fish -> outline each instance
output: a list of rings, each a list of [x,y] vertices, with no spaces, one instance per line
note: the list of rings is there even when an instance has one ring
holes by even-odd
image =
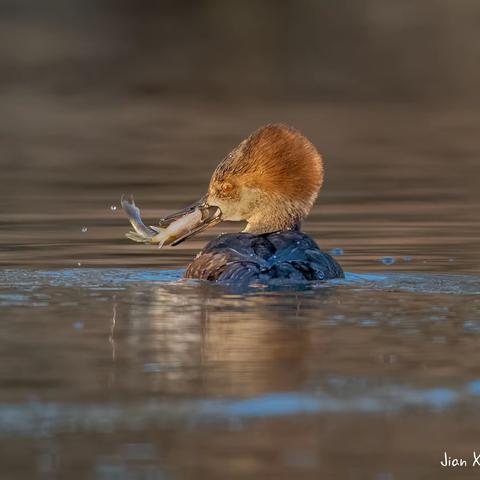
[[[139,243],[152,244],[157,244],[160,248],[165,245],[170,245],[176,241],[185,238],[195,229],[200,225],[203,219],[203,215],[200,208],[196,208],[175,219],[165,226],[147,226],[143,223],[140,210],[136,205],[132,195],[129,202],[123,195],[121,199],[121,204],[134,230],[125,234],[127,238]],[[159,222],[165,224],[164,219]]]

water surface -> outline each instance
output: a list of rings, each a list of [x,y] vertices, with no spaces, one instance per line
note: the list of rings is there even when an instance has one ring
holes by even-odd
[[[469,123],[455,112],[415,112],[429,128],[421,133],[408,122],[412,110],[385,107],[377,110],[358,107],[299,106],[265,110],[238,106],[235,119],[223,108],[209,114],[201,107],[172,106],[160,108],[145,104],[89,106],[85,107],[59,106],[50,98],[47,116],[43,103],[29,113],[42,115],[55,125],[55,140],[45,135],[42,122],[26,128],[21,138],[23,161],[12,163],[1,176],[4,195],[0,219],[1,350],[0,465],[17,478],[225,478],[333,478],[439,478],[439,463],[446,448],[466,455],[476,447],[480,425],[478,418],[480,383],[480,305],[478,192],[471,178],[480,172],[470,156],[479,154],[470,139]],[[333,251],[348,273],[346,280],[297,290],[236,292],[207,284],[181,281],[182,270],[208,238],[239,227],[228,223],[176,248],[161,249],[129,243],[123,236],[129,227],[117,203],[122,192],[133,192],[151,220],[189,203],[204,192],[214,164],[251,129],[271,119],[281,119],[306,131],[324,152],[327,168],[326,186],[305,227],[326,251]],[[452,141],[442,133],[455,126],[459,140]]]
[[[241,8],[232,16],[221,8],[193,9],[188,26],[149,7],[134,16],[133,2],[123,1],[124,10],[101,14],[75,1],[76,9],[18,8],[0,20],[15,51],[2,60],[9,74],[0,80],[0,353],[0,478],[20,480],[45,479],[145,480],[160,479],[407,479],[472,478],[476,469],[448,471],[439,467],[444,451],[468,458],[480,445],[480,322],[479,111],[471,95],[478,90],[477,53],[467,39],[477,35],[475,2],[434,2],[436,16],[393,2],[367,2],[365,10],[339,2],[340,13],[298,9],[257,11],[254,22],[241,21]],[[182,279],[183,270],[205,242],[221,232],[239,230],[239,224],[223,224],[179,246],[162,249],[130,243],[124,236],[129,227],[118,203],[122,193],[132,193],[150,222],[203,196],[216,163],[260,124],[281,121],[298,127],[320,148],[326,163],[326,181],[318,201],[303,228],[327,251],[332,251],[347,273],[346,280],[278,290],[257,288],[246,291]]]

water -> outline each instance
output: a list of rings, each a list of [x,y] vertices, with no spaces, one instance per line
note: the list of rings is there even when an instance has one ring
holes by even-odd
[[[77,478],[144,478],[146,469],[155,478],[185,478],[204,470],[221,479],[241,468],[241,476],[277,474],[281,477],[303,475],[314,478],[318,472],[375,477],[386,471],[397,477],[435,470],[446,443],[455,447],[467,433],[480,427],[475,413],[479,405],[478,343],[480,332],[480,284],[474,275],[398,273],[348,274],[346,279],[297,291],[254,291],[239,293],[206,283],[182,280],[182,270],[162,270],[154,268],[103,268],[37,269],[8,269],[0,273],[0,306],[2,313],[2,340],[0,434],[2,465],[7,462],[22,479],[43,475]],[[31,464],[16,464],[16,448],[28,448]],[[402,462],[404,455],[416,458],[415,468]],[[476,437],[464,440],[463,449],[474,448]],[[71,470],[70,462],[78,462],[83,468]],[[271,455],[278,459],[272,468]]]
[[[472,478],[477,469],[442,470],[443,452],[470,459],[480,436],[480,218],[478,214],[480,161],[477,54],[469,35],[477,36],[477,2],[434,2],[436,15],[393,2],[367,2],[364,10],[336,1],[342,15],[320,2],[312,13],[286,1],[284,9],[255,11],[255,22],[238,5],[233,16],[219,6],[176,13],[174,6],[137,8],[125,0],[118,11],[74,0],[74,15],[58,1],[55,9],[16,6],[0,20],[16,53],[1,59],[9,74],[0,78],[0,193],[0,478],[20,480],[45,479],[145,480],[158,479],[405,479]],[[150,222],[203,196],[215,164],[254,128],[274,120],[292,124],[307,134],[326,158],[326,182],[317,203],[303,228],[327,251],[332,252],[347,272],[346,279],[296,288],[239,290],[181,278],[185,267],[209,238],[241,227],[225,223],[173,248],[136,245],[123,237],[130,227],[118,203],[122,194],[132,194]],[[322,28],[305,28],[320,17]]]

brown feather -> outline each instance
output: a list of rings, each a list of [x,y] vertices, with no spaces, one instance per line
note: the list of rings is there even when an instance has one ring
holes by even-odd
[[[228,156],[221,163],[214,172],[213,183],[221,183],[232,176],[236,177],[238,182],[251,187],[258,188],[266,192],[277,194],[312,205],[321,187],[323,180],[323,163],[320,155],[313,144],[295,129],[281,124],[272,124],[261,128],[253,133]]]

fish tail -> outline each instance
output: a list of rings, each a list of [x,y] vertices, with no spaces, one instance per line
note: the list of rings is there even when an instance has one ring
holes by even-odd
[[[129,232],[126,236],[134,241],[148,243],[151,238],[157,234],[155,230],[146,226],[143,222],[141,218],[140,210],[136,205],[132,194],[130,202],[125,199],[125,195],[122,195],[121,200],[121,204],[123,209],[127,215],[129,221],[133,228],[134,228],[135,232]]]
[[[125,236],[131,240],[140,243],[149,243],[149,239],[144,236],[137,233],[138,232],[131,231],[125,234]]]

